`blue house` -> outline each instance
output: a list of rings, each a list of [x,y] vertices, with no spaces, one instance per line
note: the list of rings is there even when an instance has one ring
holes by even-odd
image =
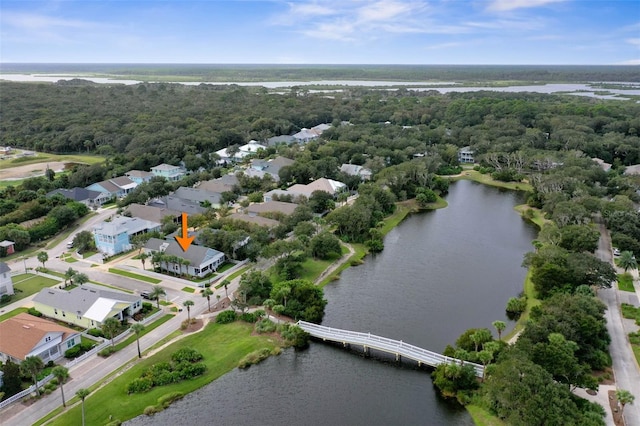
[[[153,173],[144,171],[136,170],[131,170],[127,172],[124,175],[132,181],[139,185],[140,184],[145,182],[149,182],[154,175]]]
[[[95,191],[106,194],[111,198],[120,198],[125,196],[139,185],[124,175],[116,178],[110,179],[100,182],[95,183],[85,188],[91,191]]]
[[[106,255],[110,256],[133,249],[130,239],[132,236],[160,230],[160,224],[158,223],[138,218],[132,218],[121,216],[109,222],[103,222],[97,225],[93,228],[95,244],[98,250]]]

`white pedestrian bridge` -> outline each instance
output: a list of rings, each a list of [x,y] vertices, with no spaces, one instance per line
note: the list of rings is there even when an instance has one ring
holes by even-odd
[[[327,341],[331,341],[341,343],[345,346],[350,345],[361,345],[366,355],[372,349],[392,354],[399,360],[403,357],[416,361],[419,366],[424,364],[435,367],[441,364],[454,363],[458,363],[462,362],[461,360],[430,351],[407,343],[367,333],[351,331],[347,330],[328,327],[304,321],[298,321],[297,325],[312,336]],[[472,365],[478,377],[483,377],[484,366],[478,364],[464,361],[464,364]]]

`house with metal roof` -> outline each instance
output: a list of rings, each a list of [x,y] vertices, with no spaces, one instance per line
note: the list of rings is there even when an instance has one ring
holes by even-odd
[[[267,149],[267,147],[261,144],[254,140],[251,140],[250,142],[244,145],[240,146],[237,150],[233,151],[228,148],[224,148],[220,150],[216,151],[216,153],[220,158],[219,162],[229,162],[242,161],[246,157],[259,151]]]
[[[69,291],[53,288],[47,288],[40,291],[33,299],[34,307],[45,316],[87,328],[99,327],[108,318],[114,317],[121,321],[131,317],[142,309],[142,299],[140,295],[134,295],[92,284],[85,284]]]
[[[296,161],[280,156],[273,159],[267,160],[255,159],[251,161],[251,166],[244,171],[247,176],[254,177],[258,177],[262,178],[267,175],[271,176],[275,182],[280,182],[279,172],[281,168],[292,165]]]
[[[0,359],[3,363],[9,360],[15,363],[20,363],[30,356],[37,356],[45,363],[56,360],[63,356],[65,351],[81,343],[81,333],[42,317],[37,317],[23,312],[0,323]]]
[[[132,236],[160,230],[160,223],[133,217],[118,216],[110,221],[104,221],[93,227],[94,239],[97,249],[108,256],[112,256],[119,253],[133,249],[130,239]]]
[[[114,198],[112,197],[120,198],[125,196],[139,185],[124,175],[119,177],[110,179],[95,183],[85,188],[88,190],[95,191],[108,194],[109,198]]]
[[[89,207],[99,206],[111,198],[111,197],[101,192],[79,187],[75,187],[71,189],[58,188],[46,194],[47,197],[52,197],[56,195],[61,195],[66,198],[74,201],[83,203]]]
[[[125,211],[125,215],[138,218],[157,223],[163,223],[164,217],[171,216],[174,223],[179,223],[181,219],[181,213],[180,211],[148,205],[144,205],[136,203],[132,203],[127,206]]]
[[[151,172],[136,170],[131,170],[127,172],[124,175],[134,182],[138,184],[144,183],[145,182],[149,182],[155,175]]]
[[[372,175],[372,171],[360,165],[350,164],[341,164],[340,171],[348,175],[353,176],[357,176],[364,180],[370,180]]]
[[[271,201],[263,203],[256,203],[249,205],[246,209],[247,214],[251,216],[255,216],[267,214],[272,213],[279,213],[288,216],[294,213],[295,209],[299,206],[298,204],[278,201]]]
[[[158,267],[163,270],[168,272],[180,274],[185,272],[189,275],[202,278],[212,272],[214,272],[225,262],[225,254],[214,249],[193,244],[185,251],[181,247],[175,240],[163,240],[155,238],[151,238],[144,246],[144,252],[151,255],[155,252],[159,252],[186,260],[189,264],[183,264],[167,261],[158,263]]]
[[[0,241],[0,257],[2,257],[15,253],[15,243],[14,241],[6,240],[2,240],[4,241]]]
[[[0,296],[5,295],[11,295],[15,294],[11,277],[11,270],[9,266],[4,262],[0,262]]]

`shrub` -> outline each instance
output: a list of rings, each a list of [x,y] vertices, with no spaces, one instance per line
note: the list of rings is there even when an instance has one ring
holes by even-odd
[[[109,356],[117,351],[114,346],[109,346],[99,352],[98,355],[102,357],[109,357]]]
[[[261,349],[250,353],[240,360],[237,367],[243,369],[260,362],[267,358],[271,355],[271,351],[267,348],[263,348]]]
[[[145,408],[143,412],[144,415],[150,416],[155,414],[159,411],[156,406],[151,406],[153,405],[145,407]]]
[[[257,322],[255,327],[255,331],[258,333],[270,333],[276,331],[276,327],[277,328],[275,323],[268,319],[264,319],[262,320]]]
[[[143,393],[151,389],[154,383],[149,379],[145,377],[135,379],[126,386],[126,391],[128,394],[137,393]]]
[[[513,316],[517,316],[521,314],[526,308],[527,302],[526,297],[522,297],[518,298],[513,297],[508,300],[506,307],[506,311],[509,315]]]
[[[257,320],[256,314],[248,312],[240,315],[240,320],[241,320],[248,323],[255,323]]]
[[[203,363],[183,363],[177,369],[179,373],[180,378],[184,380],[192,378],[203,374],[206,370],[206,365]]]
[[[233,311],[222,311],[216,318],[216,323],[225,324],[234,322],[237,318],[237,314]]]
[[[92,342],[81,342],[81,344],[77,346],[79,346],[83,352],[86,352],[94,348],[96,344]]]
[[[101,329],[95,328],[93,328],[89,330],[88,329],[87,333],[92,336],[101,338],[105,336],[104,335]]]
[[[171,355],[172,361],[179,363],[184,362],[188,362],[192,363],[202,361],[203,357],[196,349],[188,348],[182,348]]]
[[[166,408],[172,403],[183,398],[184,397],[184,393],[180,392],[173,392],[159,397],[157,401],[159,406]]]
[[[82,349],[81,345],[77,345],[73,347],[67,350],[66,350],[64,354],[65,358],[72,359],[77,357],[81,354],[82,350]]]
[[[4,294],[1,296],[0,297],[0,304],[5,304],[10,302],[12,298],[12,295]]]
[[[28,313],[31,315],[38,317],[42,317],[43,315],[41,312],[32,307],[28,309]]]
[[[142,305],[142,312],[145,313],[150,312],[153,308],[153,304],[149,302],[143,302]]]

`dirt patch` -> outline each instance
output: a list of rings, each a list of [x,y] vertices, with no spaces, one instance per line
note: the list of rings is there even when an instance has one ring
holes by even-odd
[[[604,385],[614,385],[615,383],[615,378],[614,373],[611,367],[607,367],[605,370],[601,371],[597,371],[593,372],[593,376],[598,380],[599,384]]]
[[[189,333],[193,333],[203,328],[204,322],[202,319],[191,319],[191,324],[189,324],[186,328],[181,331],[186,334]]]
[[[613,389],[608,392],[608,397],[611,411],[613,415],[614,422],[616,426],[625,426],[625,423],[619,408],[618,403],[616,396],[616,393]]]
[[[63,171],[65,168],[65,162],[52,161],[31,164],[13,167],[6,169],[0,169],[0,180],[9,179],[23,179],[31,177],[44,175],[47,166],[56,172]]]

